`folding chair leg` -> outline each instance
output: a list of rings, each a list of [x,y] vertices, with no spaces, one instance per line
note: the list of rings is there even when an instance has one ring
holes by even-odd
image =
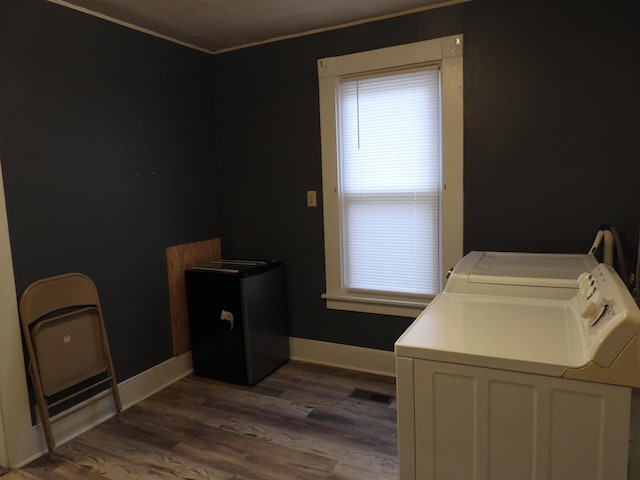
[[[55,459],[54,454],[55,444],[52,430],[50,422],[48,415],[48,412],[42,412],[48,407],[44,406],[43,408],[40,408],[40,414],[42,418],[42,424],[48,449],[48,456],[50,460]]]
[[[54,454],[55,444],[49,414],[47,403],[45,399],[40,380],[39,373],[36,366],[31,362],[32,382],[34,386],[42,425],[48,450],[48,455],[50,460],[54,460]]]
[[[112,374],[111,379],[111,388],[118,421],[121,421],[121,417],[122,407],[121,401],[117,384],[114,376]]]

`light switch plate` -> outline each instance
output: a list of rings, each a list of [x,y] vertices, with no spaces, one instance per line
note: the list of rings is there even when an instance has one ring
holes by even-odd
[[[307,191],[307,206],[310,207],[316,207],[317,205],[317,193],[314,189],[313,191]]]

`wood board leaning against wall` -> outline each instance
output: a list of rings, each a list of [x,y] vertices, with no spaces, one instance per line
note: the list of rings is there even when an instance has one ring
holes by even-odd
[[[189,268],[201,264],[221,259],[221,242],[219,237],[211,239],[168,247],[165,250],[166,257],[172,330],[174,355],[178,356],[191,350],[190,340],[188,310],[184,271]]]

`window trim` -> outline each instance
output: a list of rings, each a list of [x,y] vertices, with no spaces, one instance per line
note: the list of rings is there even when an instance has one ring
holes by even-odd
[[[338,197],[338,178],[337,91],[339,79],[346,76],[428,63],[438,63],[441,71],[442,130],[441,211],[441,252],[440,267],[441,289],[444,284],[447,271],[462,257],[463,247],[463,75],[463,35],[455,35],[447,37],[318,60],[322,165],[326,292],[321,296],[327,301],[327,308],[402,316],[415,317],[424,309],[430,299],[417,300],[413,297],[381,296],[348,293],[342,286],[342,256],[340,223],[340,205]]]

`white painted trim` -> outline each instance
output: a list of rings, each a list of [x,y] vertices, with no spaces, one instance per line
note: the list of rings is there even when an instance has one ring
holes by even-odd
[[[383,313],[387,315],[406,317],[415,319],[428,305],[430,301],[418,302],[412,302],[405,300],[398,300],[383,298],[362,297],[346,295],[336,295],[322,294],[321,297],[326,300],[326,308],[333,309],[371,313]]]
[[[4,191],[2,173],[0,167],[0,418],[0,467],[11,467],[19,453],[16,449],[17,444],[22,441],[24,429],[30,427],[30,414],[25,371],[16,292]]]
[[[180,356],[172,358],[120,383],[119,390],[124,409],[129,408],[171,384],[192,373],[192,366],[191,351]],[[110,391],[105,391],[60,414],[52,419],[52,426],[56,446],[59,446],[105,421],[115,415],[115,408]],[[22,435],[28,439],[23,445],[18,458],[14,460],[10,466],[14,468],[19,468],[47,453],[47,449],[41,425],[38,424],[27,429]]]
[[[124,410],[138,403],[188,375],[192,373],[193,369],[191,351],[172,358],[120,383],[119,387]]]
[[[441,73],[441,118],[440,199],[439,280],[440,288],[445,285],[448,269],[462,258],[463,248],[463,120],[463,35],[459,34],[428,40],[338,56],[317,59],[321,141],[326,292],[321,296],[327,300],[326,308],[334,309],[416,317],[421,308],[404,308],[401,304],[410,305],[415,302],[415,296],[404,297],[390,293],[372,293],[368,298],[350,291],[345,284],[344,266],[346,261],[343,238],[341,189],[340,128],[338,120],[339,101],[338,96],[340,82],[345,76],[412,67],[418,65],[438,65]],[[426,294],[422,303],[429,303]]]
[[[395,377],[396,372],[394,352],[326,342],[294,337],[289,337],[290,360],[295,360],[325,365]]]

